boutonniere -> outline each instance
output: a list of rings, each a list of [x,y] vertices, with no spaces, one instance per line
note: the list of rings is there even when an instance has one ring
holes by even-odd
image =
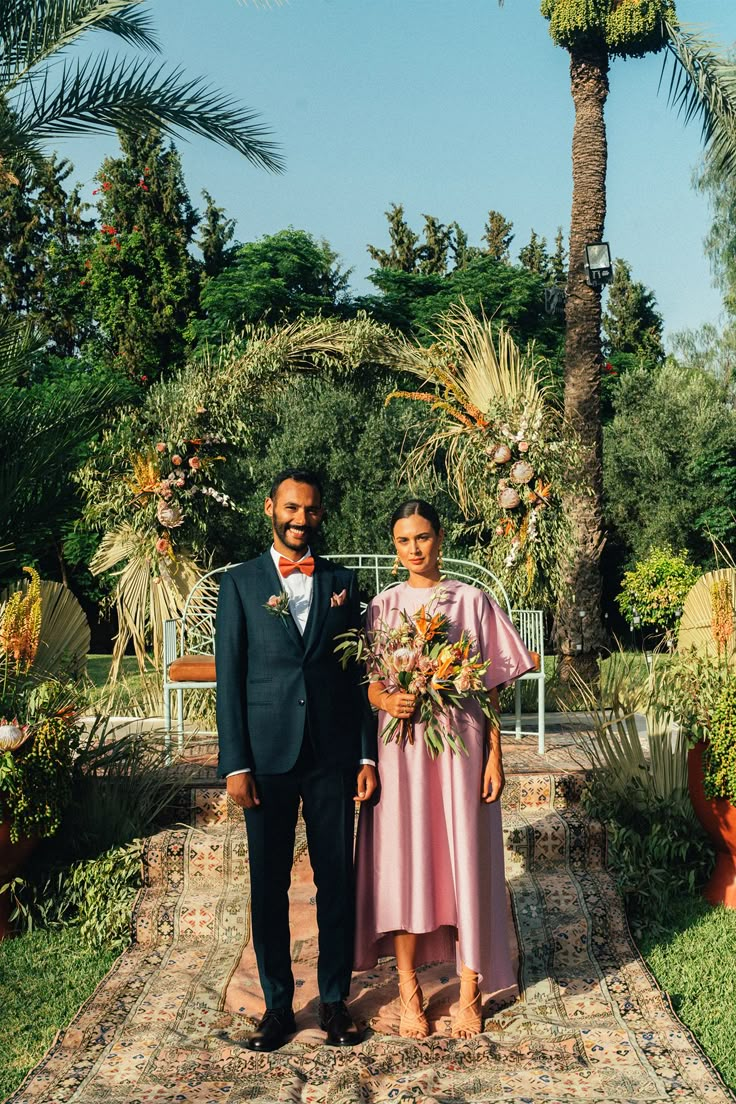
[[[279,616],[283,618],[289,616],[289,594],[283,589],[279,594],[275,594],[270,596],[264,607],[269,613]]]
[[[330,608],[342,606],[347,601],[347,592],[345,588],[339,593],[333,593],[330,600]]]

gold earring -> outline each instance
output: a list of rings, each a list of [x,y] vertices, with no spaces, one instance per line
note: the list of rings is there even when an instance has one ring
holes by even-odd
[[[391,569],[391,573],[394,577],[398,576],[400,564],[400,560],[397,553]]]
[[[442,548],[440,547],[438,555],[437,566],[440,571],[442,568],[443,557]]]

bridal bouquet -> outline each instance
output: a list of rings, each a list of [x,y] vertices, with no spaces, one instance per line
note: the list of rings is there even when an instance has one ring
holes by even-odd
[[[400,624],[396,628],[379,621],[369,634],[359,630],[352,630],[337,638],[340,642],[336,649],[344,668],[350,660],[366,664],[368,682],[382,681],[389,693],[401,691],[418,696],[413,718],[390,718],[381,734],[384,742],[413,743],[415,718],[424,724],[424,741],[431,757],[435,758],[444,750],[445,742],[453,752],[468,752],[458,731],[453,731],[450,723],[449,710],[471,700],[478,702],[485,716],[493,719],[496,715],[482,679],[491,664],[474,651],[474,639],[464,631],[456,643],[449,640],[451,623],[443,613],[433,613],[423,605],[415,614],[400,613]]]

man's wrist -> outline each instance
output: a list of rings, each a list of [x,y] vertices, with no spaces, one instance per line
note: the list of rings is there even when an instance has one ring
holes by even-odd
[[[246,773],[251,773],[252,769],[248,767],[229,772],[225,775],[226,779],[238,775]]]

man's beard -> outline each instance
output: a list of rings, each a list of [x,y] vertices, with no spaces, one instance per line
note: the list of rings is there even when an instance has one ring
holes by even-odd
[[[297,531],[291,527],[289,523],[282,522],[274,518],[273,523],[276,534],[282,543],[286,546],[299,551],[305,550],[313,541],[317,530],[310,526],[305,526],[303,532]]]

